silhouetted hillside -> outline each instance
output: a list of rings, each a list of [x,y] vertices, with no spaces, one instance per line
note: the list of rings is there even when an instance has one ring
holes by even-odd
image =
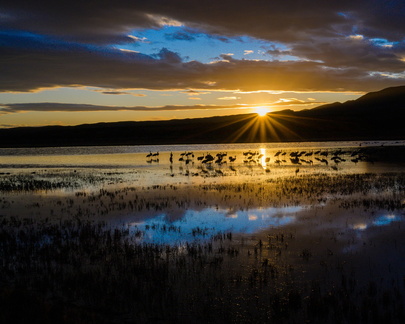
[[[295,112],[291,110],[287,110],[268,114],[268,118],[260,118],[255,114],[251,114],[204,118],[162,121],[105,123],[89,124],[74,126],[25,127],[8,129],[0,129],[0,147],[100,145],[172,144],[199,143],[250,142],[306,141],[355,140],[390,139],[405,139],[405,131],[403,117],[405,110],[405,85],[369,93],[356,100],[340,103],[335,103]]]

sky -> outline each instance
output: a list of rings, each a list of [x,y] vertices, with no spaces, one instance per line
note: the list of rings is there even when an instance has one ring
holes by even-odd
[[[232,0],[210,1],[170,0],[60,1],[40,1],[2,0],[0,4],[0,128],[24,126],[65,125],[105,122],[178,119],[250,113],[260,110],[268,111],[308,109],[331,102],[353,100],[368,92],[405,84],[405,0],[346,0],[332,1],[318,0],[250,1]]]

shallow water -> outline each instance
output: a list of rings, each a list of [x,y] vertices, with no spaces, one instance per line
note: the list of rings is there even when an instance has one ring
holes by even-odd
[[[402,323],[405,269],[405,238],[403,231],[405,216],[405,159],[381,150],[375,157],[359,150],[367,146],[395,145],[403,147],[404,142],[368,143],[340,142],[336,143],[260,144],[193,146],[14,149],[0,149],[0,231],[9,243],[2,245],[3,273],[8,275],[11,284],[18,281],[22,286],[43,288],[43,283],[48,282],[48,290],[70,300],[72,293],[80,297],[89,293],[90,306],[96,299],[102,309],[113,309],[110,299],[106,307],[97,287],[108,287],[117,300],[119,311],[126,305],[136,319],[145,307],[151,319],[159,308],[162,316],[178,322],[186,316],[192,322],[209,308],[217,321],[223,313],[235,323],[260,322],[300,323],[306,322],[323,323],[366,322],[374,318],[390,318],[392,323]],[[204,163],[197,157],[209,154],[213,155],[214,161]],[[151,247],[132,252],[128,244]],[[162,296],[162,309],[155,305],[156,296]],[[134,306],[144,301],[145,294],[151,298],[135,311]],[[159,152],[159,156],[147,157],[150,152]],[[119,278],[111,274],[111,269],[120,273]],[[342,321],[335,320],[336,314],[342,314]],[[140,290],[143,294],[139,299],[134,298]],[[44,257],[42,263],[30,262]],[[169,280],[169,284],[161,286],[162,280]],[[122,295],[129,286],[134,290]],[[220,159],[217,154],[227,152]],[[56,272],[59,279],[53,282]]]
[[[238,234],[250,234],[294,223],[302,223],[300,214],[307,209],[331,205],[336,211],[332,223],[337,223],[347,208],[336,208],[335,201],[343,200],[349,208],[359,208],[352,203],[354,199],[376,199],[387,195],[388,199],[404,200],[402,189],[398,192],[388,184],[381,184],[385,189],[377,190],[377,196],[373,196],[373,186],[350,195],[333,193],[333,178],[342,176],[403,172],[404,162],[371,161],[361,152],[364,147],[390,145],[403,146],[405,141],[385,142],[361,142],[293,143],[259,144],[178,145],[158,146],[82,147],[23,149],[0,149],[0,164],[3,198],[0,202],[3,215],[46,217],[71,217],[77,215],[101,219],[144,232],[140,240],[149,243],[175,244],[207,239],[219,232],[232,232]],[[320,175],[327,176],[326,183],[311,183],[314,193],[322,186],[327,187],[320,193],[303,195],[302,190],[307,184],[300,184],[301,189],[287,193],[277,189],[283,186],[294,189],[296,180]],[[384,224],[372,209],[369,222],[353,224],[348,227],[364,231],[371,224]],[[357,186],[348,178],[346,187]],[[397,215],[392,219],[402,222],[402,216]],[[209,153],[213,161],[203,162]],[[167,228],[181,229],[176,231]]]

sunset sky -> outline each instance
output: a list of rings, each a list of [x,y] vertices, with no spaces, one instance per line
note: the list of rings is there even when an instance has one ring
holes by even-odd
[[[405,4],[404,0],[272,1],[209,0],[205,1],[176,0],[112,1],[36,1],[2,0],[0,6],[0,127],[51,125],[64,125],[131,120],[154,120],[238,114],[253,112],[259,107],[272,111],[284,109],[297,110],[311,108],[330,102],[353,100],[367,92],[405,84]]]

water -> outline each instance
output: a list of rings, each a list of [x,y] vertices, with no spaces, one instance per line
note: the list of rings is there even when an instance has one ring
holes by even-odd
[[[405,141],[374,141],[370,142],[348,141],[338,142],[305,142],[283,143],[262,143],[240,144],[217,144],[173,145],[135,146],[101,146],[79,147],[55,147],[33,148],[0,148],[0,168],[6,169],[11,168],[77,168],[81,167],[88,168],[140,168],[153,165],[153,160],[149,160],[150,164],[144,163],[148,161],[146,155],[150,152],[154,153],[159,152],[159,163],[165,165],[169,165],[169,158],[171,151],[174,155],[174,163],[178,162],[179,154],[183,152],[193,152],[195,156],[205,154],[209,152],[225,152],[230,156],[237,156],[236,164],[240,164],[243,158],[242,153],[246,151],[260,152],[263,156],[261,163],[268,157],[273,157],[274,153],[280,150],[284,150],[288,152],[295,150],[304,150],[309,151],[317,149],[358,148],[370,146],[374,146],[405,145]]]
[[[171,244],[181,244],[185,242],[191,243],[197,241],[201,242],[208,241],[213,236],[219,233],[248,234],[252,234],[269,227],[281,227],[295,221],[295,214],[302,210],[302,207],[296,206],[297,207],[269,208],[257,208],[246,210],[241,210],[233,211],[230,209],[224,209],[206,208],[202,210],[187,210],[180,220],[168,221],[166,213],[147,220],[128,224],[131,230],[140,230],[145,233],[141,240],[146,243]]]
[[[283,202],[285,194],[281,197],[274,187],[285,185],[279,179],[298,179],[302,177],[323,175],[334,177],[347,175],[392,172],[403,172],[404,163],[375,163],[364,158],[354,162],[362,148],[372,146],[376,147],[405,145],[405,141],[349,142],[311,142],[289,143],[235,144],[81,147],[0,149],[0,165],[2,188],[7,188],[7,180],[16,186],[25,182],[31,184],[29,191],[8,190],[0,204],[4,215],[18,215],[26,217],[47,217],[51,215],[68,218],[77,215],[86,215],[143,232],[142,241],[149,243],[175,244],[207,239],[219,232],[229,232],[246,235],[256,233],[269,228],[282,228],[294,224],[300,224],[308,208],[331,208],[328,200],[353,198],[339,198],[323,193],[320,199],[302,198],[300,193],[291,195]],[[355,221],[348,227],[358,231],[396,221],[403,221],[399,216],[384,218],[373,214],[370,219]],[[332,223],[342,227],[340,220],[346,216],[336,211]],[[204,164],[198,157],[205,157],[210,153],[215,160]],[[303,152],[299,158],[292,156],[293,152]],[[148,153],[158,153],[159,155],[148,157]],[[357,219],[362,214],[360,209],[359,214],[351,219]],[[329,152],[327,157],[319,152]],[[381,190],[378,199],[385,194]],[[228,154],[220,158],[217,154]],[[367,189],[367,196],[373,191]],[[287,186],[294,188],[293,182]],[[391,194],[393,189],[386,187]]]
[[[70,147],[49,147],[27,148],[0,148],[0,156],[52,156],[57,155],[61,156],[74,155],[98,155],[125,154],[159,152],[177,152],[192,151],[196,152],[215,151],[220,151],[257,150],[262,148],[271,150],[272,149],[311,148],[338,148],[366,146],[397,145],[405,145],[405,141],[348,141],[326,142],[299,142],[277,143],[231,143],[221,144],[165,145],[145,145],[123,146],[92,146]]]
[[[105,308],[103,291],[114,292],[116,302],[129,301],[129,310],[135,305],[157,300],[156,296],[173,301],[185,309],[212,296],[212,302],[206,303],[197,317],[210,308],[222,315],[225,308],[241,322],[266,322],[270,319],[251,314],[269,314],[276,309],[284,309],[298,319],[292,322],[305,322],[305,312],[331,309],[327,317],[333,321],[351,305],[347,322],[361,322],[360,317],[352,321],[352,310],[362,314],[377,309],[383,318],[394,318],[404,306],[405,240],[403,230],[405,215],[405,162],[402,148],[388,149],[380,146],[404,145],[405,141],[391,142],[345,142],[145,146],[47,148],[27,149],[0,149],[0,230],[6,243],[0,244],[3,262],[4,281],[13,287],[21,276],[28,287],[55,287],[55,295],[60,296],[63,287],[68,287],[65,300],[71,300],[71,292],[76,290],[79,297],[93,289],[90,308],[94,306],[94,300],[101,298],[100,310]],[[197,157],[213,155],[214,161],[204,163]],[[370,159],[378,147],[378,161]],[[328,320],[314,316],[320,323]],[[139,295],[141,302],[130,299]],[[160,154],[148,158],[150,152]],[[359,149],[371,146],[372,151]],[[152,291],[148,299],[143,296]]]

